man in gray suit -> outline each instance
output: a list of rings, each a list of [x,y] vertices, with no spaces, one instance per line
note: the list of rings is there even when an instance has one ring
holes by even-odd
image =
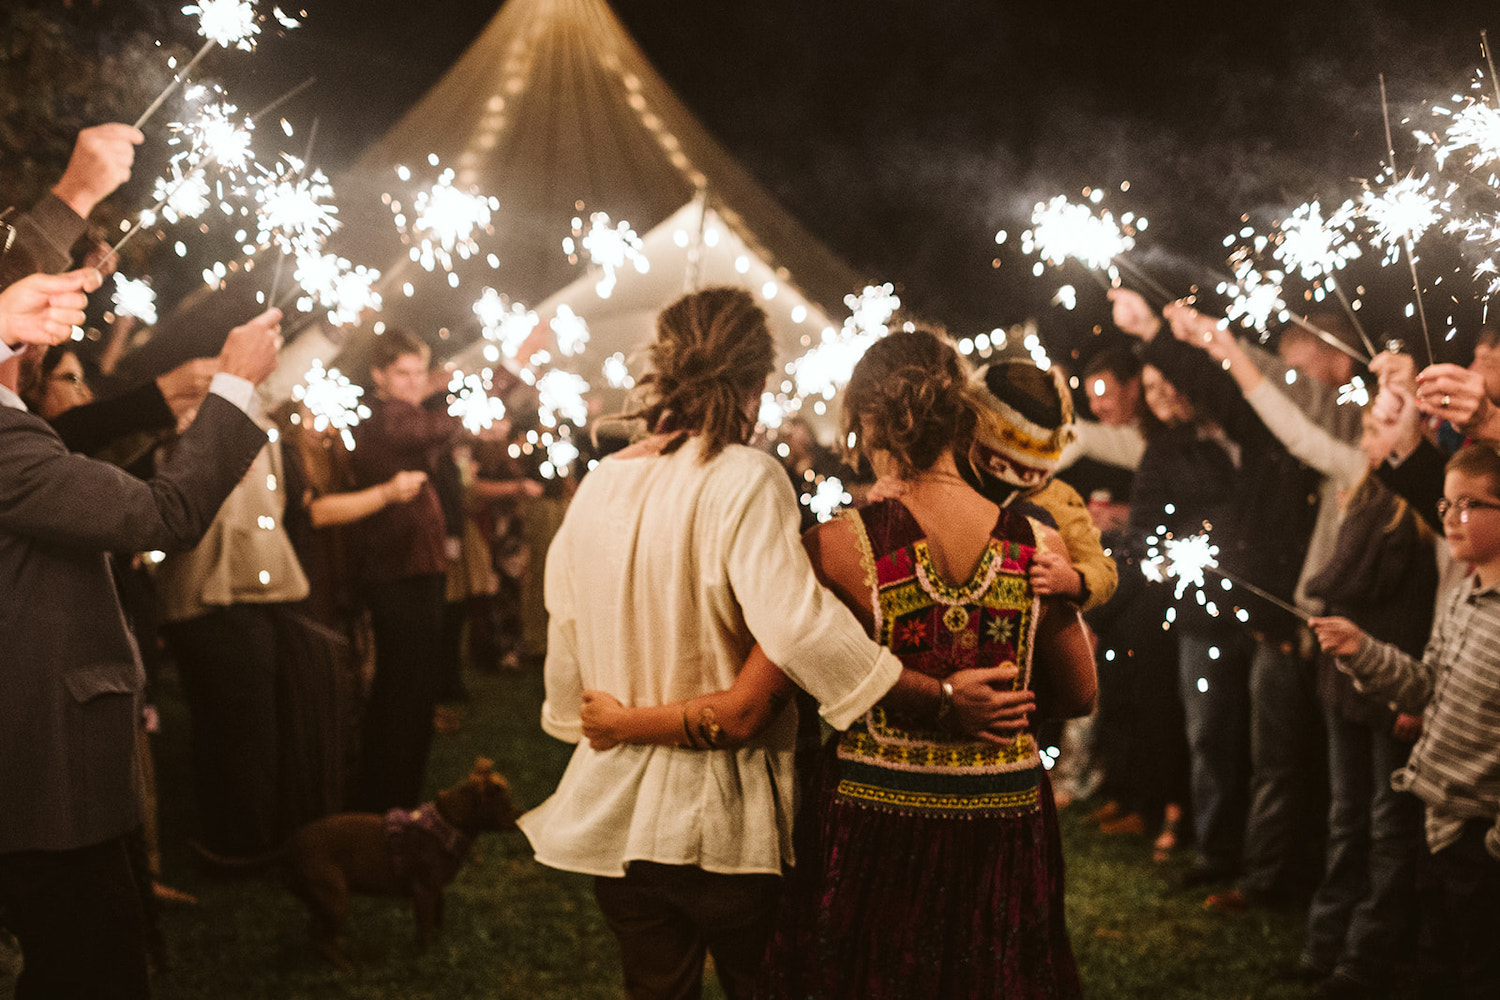
[[[207,400],[157,478],[139,481],[116,467],[69,453],[47,423],[25,411],[11,384],[0,383],[0,640],[0,878],[0,912],[21,944],[25,966],[17,987],[18,1000],[36,997],[143,997],[149,995],[141,908],[123,838],[141,822],[133,762],[137,701],[144,677],[108,568],[106,552],[186,549],[196,544],[267,438],[246,413],[256,385],[275,367],[281,313],[274,308],[228,334]]]

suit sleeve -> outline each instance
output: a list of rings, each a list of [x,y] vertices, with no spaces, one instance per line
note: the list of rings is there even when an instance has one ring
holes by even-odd
[[[72,408],[57,416],[51,423],[69,450],[86,455],[94,455],[119,438],[137,432],[171,431],[177,421],[155,382],[150,381],[134,389],[107,399]]]
[[[114,466],[68,452],[63,443],[43,421],[22,411],[0,410],[0,530],[62,546],[111,551],[176,550],[191,548],[203,536],[223,501],[243,477],[257,453],[267,442],[266,433],[230,402],[211,394],[157,476],[143,482]]]
[[[86,222],[55,195],[49,193],[13,222],[16,235],[13,245],[0,259],[0,288],[32,273],[43,272],[55,273],[66,269],[71,261],[71,247],[85,231]]]

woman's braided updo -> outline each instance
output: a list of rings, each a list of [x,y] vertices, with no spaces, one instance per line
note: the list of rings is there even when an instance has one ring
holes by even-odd
[[[903,476],[929,469],[947,450],[965,457],[976,425],[976,404],[967,366],[947,339],[929,330],[897,331],[873,344],[854,368],[843,402],[843,429],[845,440],[857,441],[854,450],[868,458],[874,450],[890,452]]]
[[[703,460],[714,458],[726,445],[745,443],[755,426],[756,412],[750,401],[757,398],[774,366],[774,345],[765,314],[746,290],[728,287],[711,287],[684,296],[658,314],[656,339],[651,347],[652,370],[640,380],[650,402],[631,416],[643,419],[651,431],[697,431],[703,439]],[[681,445],[681,440],[670,443],[663,451],[671,452]]]

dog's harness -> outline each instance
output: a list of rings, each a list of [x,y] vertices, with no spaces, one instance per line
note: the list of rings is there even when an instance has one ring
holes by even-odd
[[[455,827],[440,814],[433,802],[427,802],[414,811],[394,807],[385,814],[384,821],[387,837],[387,847],[393,871],[398,878],[406,878],[410,871],[410,858],[404,833],[409,827],[422,830],[436,839],[443,851],[457,861],[462,861],[470,846],[471,838]]]

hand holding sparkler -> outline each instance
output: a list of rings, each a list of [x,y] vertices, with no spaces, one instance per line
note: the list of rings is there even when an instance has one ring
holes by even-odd
[[[1162,320],[1139,293],[1127,288],[1117,287],[1108,290],[1107,296],[1112,304],[1112,314],[1115,325],[1126,334],[1148,342],[1153,339],[1162,327]]]
[[[243,378],[257,385],[276,369],[278,352],[282,342],[280,332],[281,310],[272,307],[244,324],[231,330],[218,356],[220,370],[228,374]]]
[[[190,360],[156,378],[157,386],[169,408],[181,420],[189,414],[196,412],[209,390],[212,377],[220,368],[219,358],[197,358]]]
[[[1488,396],[1482,374],[1454,364],[1442,363],[1428,366],[1417,377],[1416,405],[1423,412],[1443,419],[1471,436],[1489,436],[1480,433],[1491,420],[1495,409]]]
[[[12,346],[27,344],[52,345],[68,339],[74,327],[84,322],[88,293],[98,288],[102,282],[102,276],[95,268],[84,268],[63,274],[33,274],[14,282],[0,292],[0,343]]]
[[[1323,651],[1336,657],[1349,657],[1357,654],[1362,647],[1367,635],[1350,620],[1340,617],[1313,617],[1308,623],[1315,633]]]
[[[52,192],[82,218],[87,218],[98,203],[130,178],[136,147],[145,140],[139,129],[120,123],[107,123],[80,130],[67,166]]]
[[[420,493],[423,485],[427,480],[426,472],[418,470],[404,470],[397,473],[378,487],[382,499],[387,506],[411,501]]]

